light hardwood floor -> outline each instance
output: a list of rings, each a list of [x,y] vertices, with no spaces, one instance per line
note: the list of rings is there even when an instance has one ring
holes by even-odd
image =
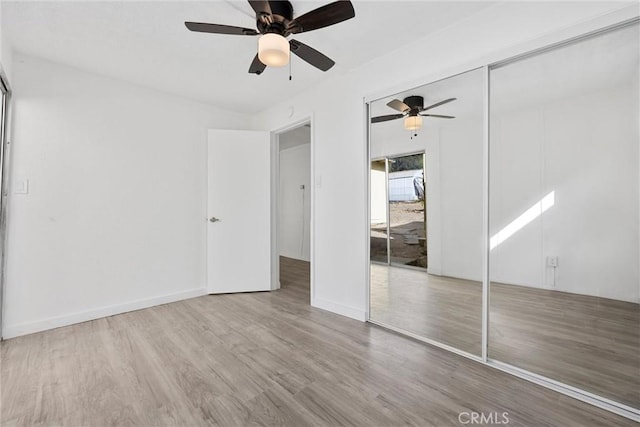
[[[640,305],[608,299],[535,288],[491,283],[490,299],[489,357],[603,396],[640,409]],[[372,268],[371,294],[371,318],[444,343],[477,355],[481,352],[482,287],[480,282],[430,275],[418,270],[374,264]]]
[[[1,345],[1,426],[20,425],[213,425],[230,426],[251,425],[326,426],[458,425],[459,412],[507,412],[511,426],[635,425],[633,422],[450,353],[373,326],[309,307],[308,280],[290,271],[307,271],[308,267],[293,260],[282,259],[282,289],[274,292],[205,296],[8,340]]]

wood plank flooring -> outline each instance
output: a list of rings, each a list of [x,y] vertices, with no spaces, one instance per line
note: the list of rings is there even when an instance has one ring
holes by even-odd
[[[246,425],[331,426],[459,425],[459,412],[508,412],[509,426],[635,425],[633,422],[485,366],[372,325],[341,317],[309,306],[308,278],[297,279],[288,269],[308,269],[297,261],[282,259],[282,289],[274,292],[205,296],[8,340],[1,344],[2,365],[0,369],[0,422],[2,426],[25,425],[143,425],[203,425],[242,426]]]
[[[371,264],[371,287],[370,310],[371,319],[412,332],[423,337],[427,337],[479,356],[481,352],[482,330],[482,288],[480,283],[426,274],[424,270],[394,267],[386,265]]]
[[[640,305],[608,299],[535,288],[492,283],[490,297],[489,357],[589,391],[640,409]],[[371,318],[444,343],[477,355],[481,352],[482,287],[480,282],[430,275],[423,271],[373,264],[372,269]]]

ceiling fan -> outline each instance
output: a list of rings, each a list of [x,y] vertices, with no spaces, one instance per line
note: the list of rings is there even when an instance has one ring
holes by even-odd
[[[267,66],[280,67],[288,64],[291,52],[315,67],[323,71],[328,70],[336,63],[323,54],[299,41],[292,39],[287,42],[288,35],[303,33],[330,26],[355,17],[355,12],[353,6],[349,0],[337,1],[318,8],[296,18],[293,17],[293,5],[288,1],[256,1],[248,0],[256,15],[257,30],[233,26],[207,23],[185,22],[186,26],[190,31],[231,35],[250,36],[262,35],[258,41],[258,52],[250,65],[249,72],[258,75],[262,73]]]
[[[424,98],[421,96],[408,96],[402,101],[395,99],[387,103],[388,106],[402,113],[372,117],[370,122],[376,123],[399,119],[404,117],[404,127],[408,130],[416,130],[421,128],[422,124],[422,117],[430,117],[450,119],[456,118],[454,116],[431,114],[422,114],[423,112],[456,100],[458,98],[450,98],[436,103],[424,108]]]

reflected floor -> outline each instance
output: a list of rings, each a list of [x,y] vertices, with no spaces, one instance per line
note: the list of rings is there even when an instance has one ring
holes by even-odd
[[[640,407],[640,305],[601,298],[512,285],[491,284],[490,339],[489,357],[569,384],[635,407]],[[418,270],[375,264],[371,265],[371,318],[477,355],[481,354],[481,313],[482,287],[480,282],[430,275]]]
[[[479,282],[429,275],[422,271],[415,269],[392,267],[385,265],[371,264],[371,305],[370,310],[372,319],[432,339],[480,356],[482,334],[481,330],[482,314],[481,308],[482,294],[482,286]]]

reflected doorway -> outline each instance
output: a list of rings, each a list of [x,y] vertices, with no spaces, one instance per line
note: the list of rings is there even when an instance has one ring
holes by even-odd
[[[425,166],[424,152],[387,157],[371,161],[371,240],[370,255],[371,261],[391,265],[402,265],[426,269],[428,265],[425,177],[424,164]]]

